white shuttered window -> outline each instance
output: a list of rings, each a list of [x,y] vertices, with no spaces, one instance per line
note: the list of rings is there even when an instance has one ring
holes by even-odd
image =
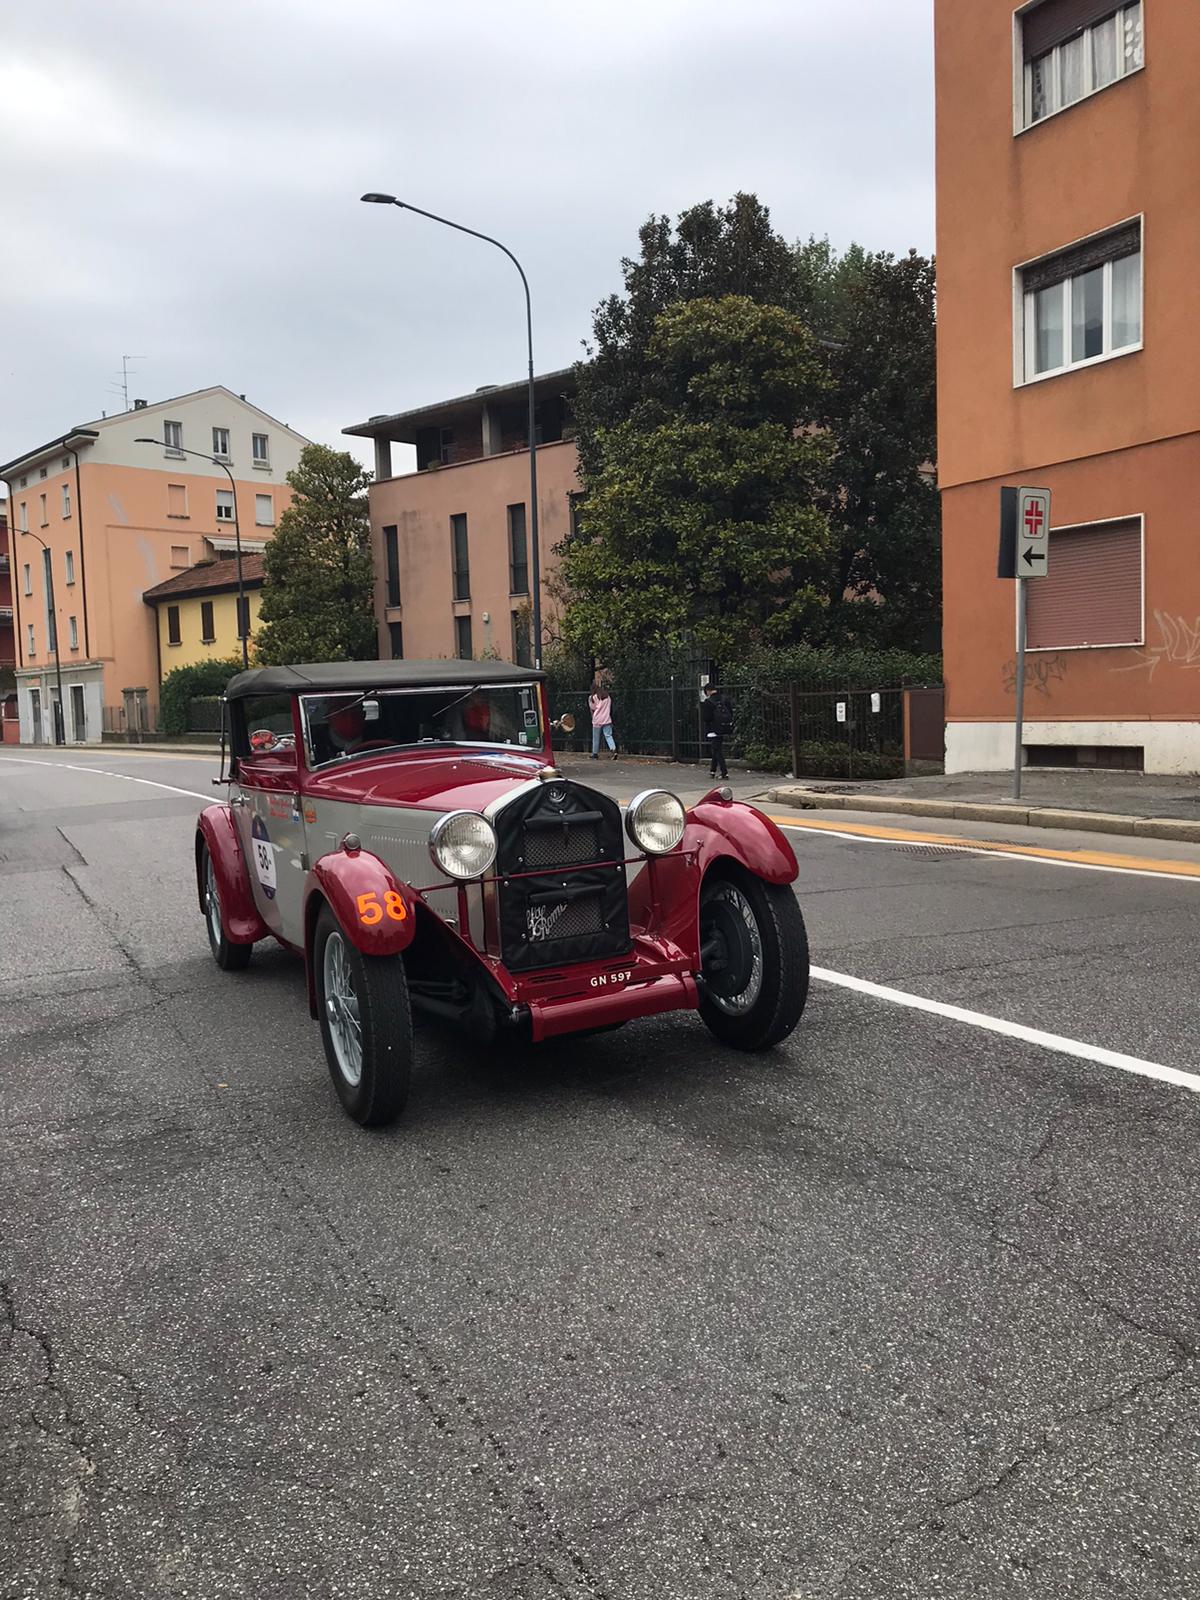
[[[1136,518],[1119,521],[1050,530],[1048,574],[1027,584],[1027,643],[1030,649],[1060,649],[1073,647],[1140,644],[1143,640],[1142,563],[1141,523]]]

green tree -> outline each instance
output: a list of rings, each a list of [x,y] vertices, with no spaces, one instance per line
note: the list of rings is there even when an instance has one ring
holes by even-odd
[[[265,575],[260,628],[255,641],[256,657],[267,665],[308,661],[375,659],[377,652],[377,631],[373,603],[373,569],[366,492],[370,477],[349,454],[316,444],[304,448],[297,468],[286,478],[295,494],[264,554]]]
[[[576,650],[605,656],[679,644],[687,638],[722,654],[761,639],[788,641],[816,625],[826,600],[821,585],[829,564],[830,536],[826,518],[813,504],[827,467],[828,445],[810,426],[823,400],[824,376],[805,325],[790,312],[740,295],[672,303],[660,313],[646,346],[646,373],[640,394],[618,424],[597,431],[582,532],[563,546],[563,578],[571,598],[563,635]]]
[[[688,300],[736,295],[761,303],[800,309],[805,278],[799,255],[772,229],[768,209],[752,194],[738,193],[726,207],[707,201],[681,213],[673,229],[667,216],[651,216],[639,229],[640,257],[622,260],[624,293],[609,296],[596,308],[587,359],[576,367],[578,391],[573,405],[584,484],[601,465],[597,434],[622,422],[643,393],[649,360],[648,351],[659,315],[670,305]]]
[[[830,382],[822,419],[834,444],[826,503],[837,542],[830,574],[826,637],[832,642],[859,639],[897,648],[937,649],[940,637],[940,506],[933,471],[936,449],[935,274],[933,260],[912,252],[898,259],[889,254],[832,256],[823,275],[830,344],[825,355]]]

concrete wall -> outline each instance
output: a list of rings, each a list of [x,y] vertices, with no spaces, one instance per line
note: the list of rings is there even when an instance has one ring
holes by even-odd
[[[471,615],[475,656],[492,649],[504,659],[512,659],[512,613],[531,597],[510,594],[507,505],[529,502],[529,456],[524,450],[388,480],[370,488],[370,509],[376,576],[376,612],[380,622],[380,655],[390,656],[388,621],[402,621],[406,659],[433,659],[456,655],[454,616]],[[564,539],[569,529],[569,494],[579,490],[575,444],[565,441],[538,447],[537,456],[544,613],[554,605],[544,591],[556,564],[552,548]],[[453,603],[450,517],[463,512],[468,518],[471,594],[469,603]],[[401,607],[388,608],[383,527],[397,526],[400,555]]]

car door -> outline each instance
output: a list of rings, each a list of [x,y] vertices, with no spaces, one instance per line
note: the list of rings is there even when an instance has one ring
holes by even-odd
[[[304,828],[299,793],[300,776],[293,721],[293,698],[288,695],[251,697],[237,703],[241,725],[236,731],[237,765],[231,800],[254,899],[263,921],[277,937],[294,946],[303,946],[303,891],[306,873]]]

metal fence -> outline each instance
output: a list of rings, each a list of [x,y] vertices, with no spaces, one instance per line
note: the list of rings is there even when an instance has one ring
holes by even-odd
[[[219,733],[221,729],[223,700],[221,696],[202,696],[192,698],[188,704],[187,715],[187,732],[192,733]]]
[[[723,690],[733,709],[734,732],[726,741],[726,755],[759,770],[803,776],[858,778],[901,776],[904,770],[904,688],[805,691],[794,684],[735,686]],[[707,760],[700,715],[700,696],[693,688],[676,685],[640,688],[613,694],[613,728],[619,748],[633,755],[666,757],[682,761]],[[559,692],[552,695],[551,717],[572,713],[577,725],[572,735],[555,734],[555,748],[575,754],[590,752],[592,731],[586,691]]]
[[[116,706],[105,705],[102,709],[102,730],[104,735],[111,738],[124,738],[129,742],[137,742],[146,737],[156,737],[158,732],[158,704],[139,698]]]

